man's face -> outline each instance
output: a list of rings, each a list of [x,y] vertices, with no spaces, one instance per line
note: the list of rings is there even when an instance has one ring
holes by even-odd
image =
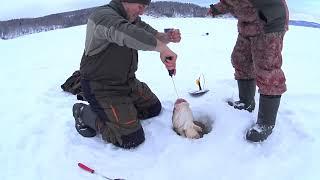
[[[134,22],[139,15],[142,15],[147,7],[147,5],[136,3],[123,3],[123,5],[127,13],[129,21],[132,22]]]

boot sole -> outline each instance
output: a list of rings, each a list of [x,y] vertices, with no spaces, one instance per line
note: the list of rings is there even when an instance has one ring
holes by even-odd
[[[77,124],[75,124],[75,127],[78,133],[82,136],[88,138],[95,137],[96,135],[96,131],[89,127],[84,127],[79,129],[77,128]]]
[[[247,133],[248,132],[244,133],[243,138],[248,142],[254,144],[260,144],[265,142],[272,136],[272,132],[270,135],[269,134],[267,138],[261,141],[252,141],[248,139],[247,138]]]
[[[234,109],[241,110],[245,110],[251,113],[255,110],[253,109],[239,108],[236,107],[233,101],[227,100],[226,103],[227,101],[228,105],[234,107]]]
[[[80,116],[79,112],[78,112],[81,107],[75,106],[74,104],[73,109],[73,116],[75,120],[75,127],[77,131],[81,136],[89,138],[91,137],[95,137],[97,133],[96,132],[95,130],[87,126],[86,126],[79,128],[77,126],[78,123],[76,123],[80,121],[78,119]]]

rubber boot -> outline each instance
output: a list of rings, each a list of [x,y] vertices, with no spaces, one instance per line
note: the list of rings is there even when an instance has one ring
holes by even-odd
[[[97,115],[91,110],[90,106],[82,103],[77,103],[73,105],[73,114],[75,121],[75,127],[79,134],[83,136],[84,137],[92,137],[96,136],[96,129],[97,131],[96,125]]]
[[[273,129],[275,125],[278,109],[280,104],[281,96],[282,95],[262,95],[261,93],[259,103],[259,108],[257,120],[256,124],[255,124],[248,130],[246,134],[246,138],[248,141],[255,142],[262,142],[267,139],[270,134],[271,134]]]
[[[236,109],[242,110],[243,109],[248,111],[251,112],[254,110],[255,106],[255,102],[254,98],[256,90],[256,82],[254,79],[250,79],[248,80],[237,80],[239,93],[239,100],[237,101],[228,101],[228,104]]]

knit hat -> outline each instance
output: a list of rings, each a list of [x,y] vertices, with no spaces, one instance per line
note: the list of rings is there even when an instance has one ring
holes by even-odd
[[[147,5],[149,5],[151,1],[152,0],[120,0],[121,2],[136,3]]]

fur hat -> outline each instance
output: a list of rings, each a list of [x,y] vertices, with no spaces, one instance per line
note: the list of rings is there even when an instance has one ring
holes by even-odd
[[[136,3],[147,5],[149,5],[151,1],[152,0],[120,0],[121,2]]]

